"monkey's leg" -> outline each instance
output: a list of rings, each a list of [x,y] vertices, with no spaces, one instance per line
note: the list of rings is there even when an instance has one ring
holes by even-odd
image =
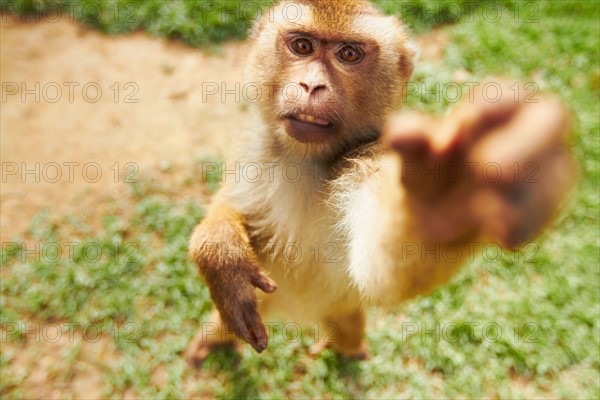
[[[316,349],[330,348],[339,353],[345,356],[360,359],[366,359],[368,356],[368,351],[364,339],[366,321],[366,317],[364,313],[360,308],[351,311],[333,315],[327,317],[321,330],[324,337],[322,342],[317,344]]]
[[[235,335],[232,330],[228,329],[222,320],[218,311],[215,309],[210,316],[208,321],[204,322],[196,335],[189,345],[185,353],[186,361],[191,365],[198,367],[213,350],[220,347],[227,347],[236,348]]]

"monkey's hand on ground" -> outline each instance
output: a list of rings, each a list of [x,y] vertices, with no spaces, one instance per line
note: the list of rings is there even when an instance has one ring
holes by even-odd
[[[240,231],[241,224],[234,223],[230,224],[225,221],[219,221],[214,224],[210,220],[204,222],[196,228],[192,240],[190,251],[204,278],[222,321],[225,326],[221,327],[221,331],[232,331],[239,337],[250,344],[257,352],[261,352],[267,347],[268,341],[266,330],[258,310],[255,289],[258,288],[267,293],[273,293],[276,289],[276,283],[265,275],[258,266],[257,259],[247,240],[245,231]],[[223,241],[214,240],[208,241],[200,239],[207,237],[215,238],[222,237]],[[209,228],[214,225],[220,226],[218,232],[211,232]],[[226,218],[232,218],[232,211]]]
[[[532,99],[528,102],[515,98],[507,83],[502,83],[500,100],[493,103],[486,100],[481,92],[475,94],[473,101],[465,101],[446,117],[439,120],[420,114],[401,114],[392,118],[384,131],[384,141],[400,154],[402,167],[401,180],[406,189],[410,208],[417,217],[426,236],[435,241],[450,241],[473,235],[481,235],[506,247],[513,248],[533,237],[550,221],[574,181],[575,170],[573,161],[564,141],[570,129],[568,113],[557,99],[547,96]]]

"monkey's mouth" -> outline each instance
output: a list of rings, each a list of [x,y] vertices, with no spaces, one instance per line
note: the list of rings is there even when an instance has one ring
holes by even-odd
[[[298,113],[286,116],[284,119],[284,124],[287,134],[302,143],[322,143],[330,140],[333,134],[333,123],[322,118],[307,114]]]
[[[332,123],[328,121],[318,117],[312,115],[306,114],[298,114],[296,115],[290,116],[289,118],[297,120],[297,121],[315,125],[326,128],[332,126]]]

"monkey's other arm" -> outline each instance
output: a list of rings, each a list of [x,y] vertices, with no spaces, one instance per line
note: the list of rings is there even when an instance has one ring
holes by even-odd
[[[411,297],[428,292],[448,280],[483,242],[494,242],[505,248],[515,248],[533,238],[550,222],[574,181],[574,163],[564,141],[569,129],[568,114],[559,101],[551,97],[541,97],[537,103],[526,103],[503,96],[498,103],[485,102],[479,92],[472,103],[464,102],[445,118],[438,120],[419,114],[401,114],[391,119],[384,130],[383,141],[397,154],[385,154],[377,173],[353,189],[353,195],[347,195],[345,227],[350,232],[350,271],[366,299],[374,304],[392,305]],[[503,93],[511,93],[505,85]]]
[[[257,258],[250,244],[242,215],[225,201],[222,196],[217,193],[207,216],[194,230],[189,247],[191,256],[195,261],[209,288],[211,297],[225,326],[223,330],[229,330],[250,344],[256,351],[261,352],[266,348],[268,339],[265,327],[258,312],[255,287],[267,293],[275,292],[276,284],[261,271],[257,263]]]

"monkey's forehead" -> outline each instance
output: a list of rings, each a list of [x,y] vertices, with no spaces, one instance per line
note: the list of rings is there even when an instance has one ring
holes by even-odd
[[[358,0],[284,0],[276,5],[263,15],[262,23],[273,24],[279,29],[283,29],[310,34],[324,40],[353,42],[376,41],[386,48],[394,48],[398,41],[405,39],[405,32],[403,27],[395,17],[386,16],[380,12],[369,2]]]

